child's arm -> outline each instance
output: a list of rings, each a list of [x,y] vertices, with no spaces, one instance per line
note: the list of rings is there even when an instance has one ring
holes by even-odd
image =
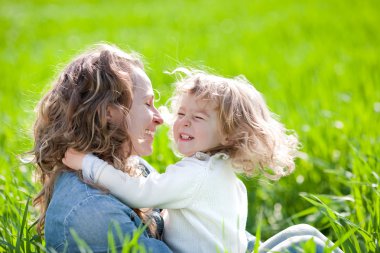
[[[198,189],[204,178],[206,173],[206,168],[197,164],[188,164],[182,161],[174,165],[169,166],[164,174],[152,173],[146,177],[130,177],[128,174],[116,169],[104,161],[93,155],[87,154],[83,160],[83,174],[85,178],[99,184],[108,189],[111,193],[130,206],[137,208],[149,207],[164,208],[170,208],[175,209],[187,206]]]

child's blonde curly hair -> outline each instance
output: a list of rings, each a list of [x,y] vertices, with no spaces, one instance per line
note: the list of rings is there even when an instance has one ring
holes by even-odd
[[[214,75],[198,70],[179,68],[172,73],[179,73],[180,77],[176,84],[176,88],[171,101],[172,111],[176,114],[183,94],[194,95],[196,99],[207,100],[214,104],[219,120],[219,130],[221,135],[226,137],[228,144],[216,149],[211,150],[209,153],[213,154],[221,152],[228,154],[236,170],[250,176],[263,172],[265,176],[271,179],[278,179],[283,176],[290,174],[295,168],[294,159],[297,154],[299,143],[296,135],[286,130],[282,124],[278,122],[268,108],[263,97],[249,82],[244,76],[240,76],[233,78],[226,78]]]

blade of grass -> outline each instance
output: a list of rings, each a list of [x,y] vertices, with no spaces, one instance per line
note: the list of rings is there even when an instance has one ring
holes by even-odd
[[[19,230],[18,237],[17,236],[16,246],[15,248],[16,252],[21,252],[25,252],[25,248],[22,242],[22,238],[23,236],[24,230],[26,223],[28,211],[28,209],[30,198],[28,198],[26,203],[22,219],[21,226]],[[22,247],[22,251],[21,250]]]
[[[258,253],[259,251],[260,242],[261,238],[261,225],[263,214],[263,210],[261,209],[258,216],[258,223],[255,235],[256,238],[254,248],[254,253]]]

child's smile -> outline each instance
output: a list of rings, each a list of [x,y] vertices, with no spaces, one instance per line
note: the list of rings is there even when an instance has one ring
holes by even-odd
[[[189,141],[194,139],[195,138],[187,134],[182,134],[184,133],[180,134],[180,140],[183,141]]]

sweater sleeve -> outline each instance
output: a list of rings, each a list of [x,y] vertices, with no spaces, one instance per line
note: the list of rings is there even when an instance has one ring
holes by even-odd
[[[206,173],[206,167],[190,160],[183,160],[174,165],[170,165],[163,174],[156,173],[152,173],[145,177],[130,177],[128,174],[116,169],[104,161],[90,154],[85,156],[83,163],[83,176],[87,179],[99,184],[107,189],[115,196],[128,205],[135,208],[141,208],[148,207],[178,209],[186,207],[190,202],[204,180]]]

